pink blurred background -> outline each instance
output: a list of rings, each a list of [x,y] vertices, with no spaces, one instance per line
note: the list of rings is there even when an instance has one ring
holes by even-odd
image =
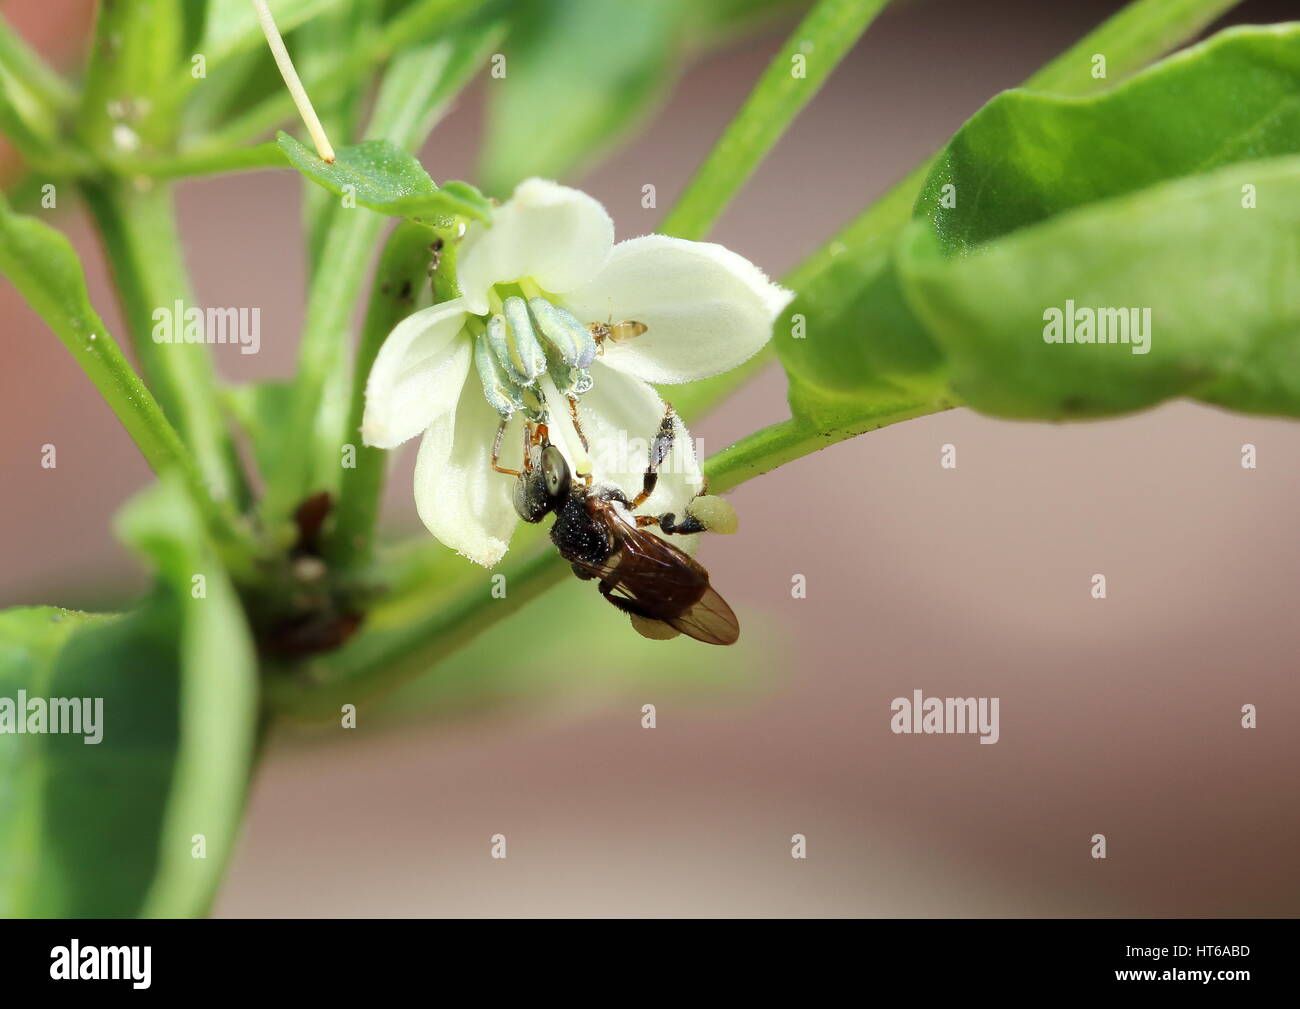
[[[725,658],[683,641],[655,648],[606,634],[584,649],[584,628],[622,619],[590,592],[569,589],[550,634],[573,641],[582,676],[554,657],[532,666],[536,642],[521,635],[514,650],[474,645],[459,663],[517,663],[526,692],[348,731],[278,733],[256,782],[241,845],[216,910],[222,916],[631,915],[1293,915],[1300,906],[1299,684],[1294,674],[1300,547],[1292,534],[1300,501],[1300,426],[1178,403],[1124,420],[1067,426],[999,422],[959,410],[894,426],[799,461],[734,492],[743,532],[706,543],[703,557],[750,632]],[[1014,84],[1119,5],[916,0],[886,12],[726,214],[713,236],[779,276],[944,139],[995,90]],[[144,575],[110,536],[112,512],[150,477],[132,445],[63,349],[7,285],[0,285],[6,367],[0,371],[0,463],[5,480],[0,538],[0,603],[104,604],[144,585]],[[284,171],[185,184],[180,191],[185,248],[204,303],[262,306],[262,354],[216,347],[222,372],[233,380],[290,374],[304,302],[297,178]],[[660,212],[641,209],[641,185],[655,183],[662,209],[670,204],[783,38],[781,26],[709,56],[688,71],[642,137],[580,182],[610,208],[623,237],[652,230]],[[919,688],[928,695],[1000,697],[1001,740],[891,734],[890,700]],[[710,452],[785,414],[783,377],[775,368],[695,428]],[[485,88],[481,79],[439,129],[423,160],[435,178],[472,177]],[[76,57],[89,3],[0,4],[44,51]],[[80,209],[60,215],[87,263],[95,302],[120,333],[100,251]],[[408,452],[389,484],[389,520],[414,529]],[[1287,16],[1282,4],[1244,3],[1235,20],[1263,22]],[[494,833],[508,836],[509,859],[488,857]],[[1241,445],[1258,446],[1258,470],[1240,468]],[[58,469],[40,468],[42,444],[58,445]],[[808,859],[790,858],[791,834],[807,835]],[[1107,835],[1108,859],[1089,857],[1093,833]],[[657,704],[658,728],[640,728],[642,704]],[[1090,598],[1093,573],[1107,575],[1108,599]],[[1245,703],[1258,706],[1259,728],[1240,728]],[[792,574],[807,576],[807,599],[791,599]],[[943,444],[956,445],[957,469],[939,467]]]

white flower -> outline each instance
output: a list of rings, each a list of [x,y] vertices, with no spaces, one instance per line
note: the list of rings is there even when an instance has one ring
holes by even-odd
[[[747,260],[718,245],[652,235],[613,244],[613,223],[601,204],[584,193],[541,179],[521,182],[489,227],[472,225],[460,245],[457,264],[459,298],[415,312],[393,330],[378,354],[368,379],[362,435],[366,445],[390,449],[423,432],[415,476],[415,499],[420,516],[435,537],[472,560],[490,567],[502,558],[519,518],[512,503],[514,480],[491,469],[492,449],[501,419],[512,417],[499,463],[517,469],[522,458],[521,413],[545,416],[552,438],[577,472],[590,465],[597,484],[615,484],[631,497],[641,489],[648,449],[666,409],[651,384],[699,380],[734,368],[755,354],[770,338],[773,321],[792,297]],[[702,488],[703,478],[689,437],[678,420],[675,450],[642,514],[683,513],[685,506]],[[589,452],[584,453],[571,422],[569,397],[574,398]],[[615,323],[609,338],[599,326]]]

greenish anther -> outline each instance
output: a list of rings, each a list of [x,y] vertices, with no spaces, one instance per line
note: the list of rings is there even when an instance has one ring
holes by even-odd
[[[474,350],[474,360],[487,401],[504,419],[508,419],[524,405],[523,390],[507,373],[484,332],[475,339]]]
[[[598,346],[588,327],[566,309],[556,305],[542,297],[531,297],[528,302],[528,306],[545,341],[565,364],[573,368],[586,369],[596,357]]]
[[[537,338],[527,306],[522,298],[513,295],[505,300],[503,306],[504,317],[508,327],[509,366],[520,385],[531,385],[546,368],[547,361],[545,352]]]

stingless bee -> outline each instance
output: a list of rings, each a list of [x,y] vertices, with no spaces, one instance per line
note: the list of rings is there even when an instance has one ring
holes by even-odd
[[[588,324],[588,328],[598,347],[603,352],[604,344],[607,340],[612,343],[618,343],[630,340],[643,334],[648,330],[648,326],[641,322],[633,320],[624,320],[616,322],[595,322]]]
[[[730,645],[740,637],[736,614],[710,584],[708,570],[683,551],[647,529],[654,525],[666,534],[690,534],[705,531],[707,524],[688,512],[680,521],[672,512],[658,516],[633,514],[655,491],[660,466],[671,450],[674,436],[675,413],[670,405],[652,444],[641,491],[630,500],[618,487],[593,485],[591,474],[573,474],[561,450],[550,442],[546,423],[529,420],[524,425],[523,470],[503,469],[498,461],[505,424],[499,430],[492,458],[492,469],[515,477],[514,506],[522,519],[535,524],[554,513],[549,537],[580,579],[598,579],[600,592],[612,605],[629,614],[634,627],[644,636],[660,639],[682,633],[707,644]]]

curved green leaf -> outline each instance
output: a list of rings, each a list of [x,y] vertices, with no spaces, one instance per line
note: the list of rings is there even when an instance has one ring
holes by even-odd
[[[1136,410],[1175,396],[1187,396],[1241,411],[1300,415],[1300,157],[1230,165],[1211,175],[1182,179],[1061,215],[984,246],[970,255],[945,257],[940,238],[923,222],[916,222],[905,237],[900,261],[911,301],[949,357],[954,391],[976,409],[1003,416],[1066,419]],[[1049,337],[1100,335],[1103,313],[1111,342],[1048,342]],[[1244,196],[1246,186],[1255,187],[1258,210]],[[1095,316],[1086,330],[1084,308]],[[1130,327],[1121,343],[1120,326]]]
[[[950,403],[942,354],[901,292],[893,253],[924,184],[929,180],[941,196],[943,180],[936,181],[928,165],[909,175],[786,279],[798,295],[774,330],[773,345],[790,380],[790,403],[795,420],[773,435],[796,453],[812,432],[854,433],[879,426],[879,420],[910,416]],[[1140,0],[1129,5],[1029,79],[1024,86],[1066,96],[1095,92],[1133,72],[1178,40],[1195,31],[1232,4],[1231,0]],[[1054,107],[1088,107],[1099,99],[1054,99],[1034,96],[994,100]],[[1107,54],[1109,80],[1092,78],[1090,53]],[[1181,125],[1195,124],[1195,113],[1185,110],[1174,117]],[[745,454],[765,454],[762,444],[747,446]],[[972,200],[964,197],[957,204],[963,211]],[[1037,163],[1051,163],[1045,151]],[[964,193],[976,188],[963,184]]]
[[[1094,202],[1137,191],[1169,179],[1208,172],[1227,163],[1300,153],[1300,24],[1232,29],[1178,54],[1112,90],[1092,98],[1063,98],[1014,89],[995,97],[958,132],[939,157],[918,198],[916,213],[930,219],[946,252],[961,253],[1020,228]]]
[[[86,698],[98,703],[100,742],[88,743],[83,733],[0,735],[0,830],[0,912],[20,916],[60,917],[187,916],[205,912],[230,852],[244,801],[255,731],[256,670],[251,642],[235,592],[205,539],[197,516],[178,484],[169,480],[127,507],[120,527],[127,539],[153,561],[162,576],[157,589],[141,607],[122,617],[96,617],[41,607],[0,613],[0,698]],[[203,835],[203,857],[195,857],[195,835]]]
[[[34,904],[38,870],[44,854],[40,824],[41,794],[46,775],[45,736],[16,734],[12,725],[0,734],[0,917],[14,917],[30,912]],[[48,698],[56,661],[69,638],[77,630],[110,624],[117,618],[75,612],[48,606],[17,608],[0,612],[0,698],[17,703],[20,690],[33,697]]]

